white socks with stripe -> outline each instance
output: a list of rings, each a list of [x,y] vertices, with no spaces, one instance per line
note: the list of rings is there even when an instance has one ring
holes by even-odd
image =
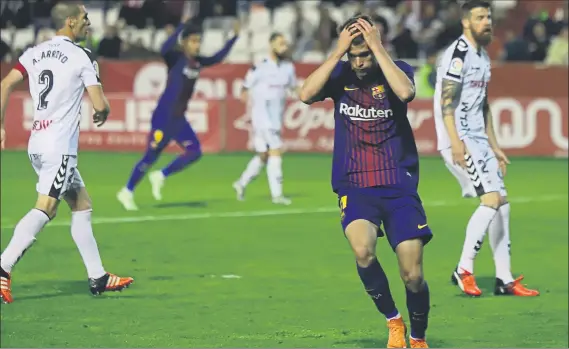
[[[45,212],[37,209],[32,209],[19,221],[14,230],[14,233],[10,242],[0,257],[0,263],[2,268],[7,272],[11,272],[14,266],[22,256],[27,249],[35,242],[35,238],[37,235],[49,221],[50,219]]]
[[[509,226],[510,214],[510,206],[508,202],[500,207],[497,214],[489,226],[489,239],[495,264],[496,272],[496,277],[502,280],[506,284],[515,281],[511,272],[510,238]]]
[[[466,231],[466,236],[458,268],[459,268],[458,272],[462,273],[466,271],[474,274],[474,260],[481,248],[487,229],[494,218],[497,214],[497,210],[487,206],[480,205],[472,215],[468,223]]]
[[[282,197],[283,193],[282,188],[283,175],[282,168],[282,160],[281,156],[269,156],[267,164],[267,177],[268,175],[269,186],[272,198]]]
[[[103,267],[97,244],[93,234],[91,219],[91,214],[92,210],[87,210],[83,211],[72,212],[71,229],[71,234],[76,244],[87,270],[88,277],[96,279],[102,277],[106,273]]]
[[[239,185],[240,185],[244,188],[253,180],[259,175],[264,166],[264,164],[260,156],[256,155],[249,162],[245,170],[238,181]]]

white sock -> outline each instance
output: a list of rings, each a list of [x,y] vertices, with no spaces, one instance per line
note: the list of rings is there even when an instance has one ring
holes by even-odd
[[[269,156],[267,166],[267,172],[269,184],[271,195],[274,198],[282,196],[282,158],[279,156]]]
[[[482,245],[487,229],[491,222],[497,214],[497,210],[486,206],[480,205],[472,215],[468,223],[466,231],[466,236],[459,264],[459,273],[463,271],[467,271],[474,274],[474,260]]]
[[[86,268],[89,278],[100,278],[106,273],[103,267],[97,244],[93,234],[91,219],[91,210],[82,211],[72,212],[71,231],[72,236],[78,248]]]
[[[238,182],[242,187],[245,187],[253,180],[259,175],[264,165],[262,159],[257,155],[252,158],[249,162],[246,168],[242,174]]]
[[[501,206],[497,214],[489,227],[489,239],[495,264],[496,272],[496,277],[502,280],[506,284],[515,281],[511,272],[510,241],[509,225],[510,209],[509,203],[506,204]]]
[[[46,213],[37,209],[32,209],[19,221],[15,228],[14,233],[10,242],[0,257],[0,262],[1,266],[6,272],[10,272],[14,266],[23,255],[28,248],[36,241],[35,237],[49,221],[50,219]]]

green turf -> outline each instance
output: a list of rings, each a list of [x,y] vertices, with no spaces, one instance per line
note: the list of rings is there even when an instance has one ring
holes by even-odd
[[[114,195],[125,182],[138,155],[128,154],[81,153],[79,167],[94,201],[95,230],[106,268],[115,273],[134,276],[137,282],[126,292],[94,298],[88,294],[85,270],[65,224],[69,219],[67,207],[61,209],[55,223],[60,225],[46,228],[14,272],[14,304],[2,305],[2,347],[385,347],[386,325],[361,287],[350,250],[341,232],[338,212],[332,211],[337,201],[329,186],[330,156],[313,155],[287,155],[284,162],[285,189],[295,202],[290,208],[274,207],[269,201],[265,175],[250,186],[246,203],[235,202],[231,185],[249,159],[248,154],[207,156],[191,169],[170,179],[164,190],[165,201],[159,206],[152,200],[147,182],[143,182],[137,193],[140,213],[123,212]],[[516,273],[523,272],[529,285],[541,289],[542,297],[529,299],[492,296],[494,269],[487,243],[476,262],[479,285],[487,293],[478,299],[465,298],[448,280],[461,250],[464,228],[476,202],[460,199],[458,186],[437,157],[422,159],[421,193],[435,238],[426,250],[425,273],[430,285],[432,300],[429,340],[432,347],[568,347],[568,325],[567,160],[514,159],[506,179],[512,203],[513,263]],[[35,201],[35,176],[25,154],[9,152],[2,155],[2,248],[8,243],[14,225]],[[407,318],[404,289],[398,277],[395,259],[385,240],[380,240],[378,254],[391,280],[391,287],[400,310]],[[112,218],[139,217],[127,223],[116,223]],[[240,275],[241,279],[224,279],[227,274]],[[236,211],[246,217],[227,216]],[[167,215],[170,219],[151,221]]]

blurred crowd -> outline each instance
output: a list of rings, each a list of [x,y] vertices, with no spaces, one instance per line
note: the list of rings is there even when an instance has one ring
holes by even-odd
[[[293,43],[293,56],[296,61],[318,62],[323,60],[337,38],[336,26],[355,13],[366,13],[374,18],[391,53],[397,58],[430,60],[462,33],[460,1],[446,0],[311,0],[302,1],[284,0],[244,1],[240,0],[84,0],[93,25],[88,37],[82,44],[101,57],[112,59],[151,59],[156,57],[161,44],[180,22],[182,17],[190,17],[204,24],[204,51],[213,51],[220,47],[231,27],[230,21],[239,18],[243,25],[243,37],[230,56],[228,61],[241,62],[254,61],[257,54],[262,54],[267,44],[266,36],[273,30],[283,31]],[[509,61],[543,62],[547,64],[568,65],[567,1],[565,5],[554,11],[540,11],[528,18],[524,27],[518,31],[507,28],[503,35],[499,59]],[[17,58],[26,47],[48,39],[55,33],[50,21],[50,11],[58,0],[11,0],[0,2],[0,27],[2,31],[0,46],[0,60],[7,61]],[[494,16],[497,26],[508,19],[508,14],[519,5],[519,0],[493,0]]]

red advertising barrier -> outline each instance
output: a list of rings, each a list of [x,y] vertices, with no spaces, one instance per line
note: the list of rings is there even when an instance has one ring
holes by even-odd
[[[536,68],[529,65],[513,64],[494,66],[490,86],[491,104],[495,121],[495,128],[499,142],[510,155],[543,156],[557,156],[566,157],[568,153],[568,92],[566,68]],[[151,115],[166,81],[166,67],[160,62],[102,62],[100,70],[104,88],[111,105],[112,113],[107,123],[101,128],[94,127],[91,120],[92,110],[87,98],[83,103],[80,144],[82,150],[141,151],[146,147]],[[189,104],[186,116],[198,134],[205,152],[240,151],[251,149],[250,122],[245,105],[236,98],[240,92],[247,65],[222,64],[215,67],[204,70],[197,84],[194,98]],[[283,118],[283,140],[288,152],[330,152],[333,145],[333,104],[329,101],[307,106],[297,100],[290,100],[287,104]],[[25,83],[18,92],[13,93],[8,106],[6,123],[7,137],[6,147],[10,149],[26,149],[34,108]],[[420,152],[426,154],[436,154],[436,138],[431,100],[417,100],[410,104],[408,116],[413,127]],[[315,69],[315,65],[297,64],[297,73],[300,81]],[[2,75],[6,74],[10,67],[2,64]],[[168,150],[176,150],[175,145]]]

